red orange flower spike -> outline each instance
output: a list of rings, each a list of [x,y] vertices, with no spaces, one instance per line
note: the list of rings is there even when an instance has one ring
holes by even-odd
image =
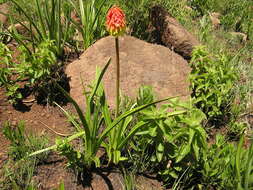
[[[122,35],[125,31],[126,28],[125,15],[122,9],[116,6],[112,6],[114,7],[110,8],[107,14],[106,21],[106,25],[107,31],[113,36],[117,36],[115,37]]]

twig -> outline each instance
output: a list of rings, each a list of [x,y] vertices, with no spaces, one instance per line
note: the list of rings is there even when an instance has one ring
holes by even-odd
[[[66,134],[60,133],[56,131],[44,123],[40,121],[39,122],[41,123],[47,128],[56,134],[60,136],[65,137],[71,136],[71,134]]]
[[[30,100],[24,100],[21,102],[26,103],[31,103],[35,101],[35,98],[34,98]]]
[[[253,113],[253,110],[249,111],[240,115],[239,118],[241,118],[247,115],[251,115],[249,114]]]

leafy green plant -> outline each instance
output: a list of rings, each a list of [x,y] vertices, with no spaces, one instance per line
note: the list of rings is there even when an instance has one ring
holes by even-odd
[[[54,47],[52,41],[46,41],[40,44],[39,44],[35,51],[31,56],[27,55],[27,51],[23,50],[20,50],[24,53],[20,57],[20,63],[16,65],[16,70],[19,74],[19,77],[22,78],[28,77],[30,81],[31,84],[37,83],[41,83],[38,81],[45,81],[48,76],[50,76],[52,68],[53,67],[57,65],[56,60],[55,54],[50,50]]]
[[[20,55],[16,59],[18,60],[17,63],[13,63],[12,52],[7,49],[6,45],[1,44],[0,50],[5,57],[3,63],[5,66],[0,70],[1,76],[1,82],[6,90],[6,94],[9,98],[10,102],[14,104],[18,103],[26,94],[25,93],[21,93],[21,89],[25,89],[24,92],[29,93],[33,92],[36,98],[47,99],[51,101],[56,99],[59,92],[56,92],[54,84],[56,82],[63,82],[65,74],[61,74],[61,64],[57,63],[57,59],[55,55],[52,50],[55,47],[53,41],[45,41],[36,47],[35,51],[31,56],[24,46],[20,46]]]
[[[95,40],[100,38],[104,36],[105,34],[104,24],[105,22],[104,18],[108,8],[109,8],[106,3],[106,0],[94,0],[86,1],[80,0],[76,1],[72,0],[69,0],[69,1],[77,14],[78,18],[80,18],[80,23],[73,19],[71,19],[71,21],[79,32],[81,33],[83,41],[83,49],[86,49],[95,42]]]
[[[16,71],[13,68],[15,64],[12,61],[12,52],[6,45],[1,42],[0,45],[0,53],[1,57],[0,60],[1,64],[0,73],[0,86],[4,86],[6,89],[6,94],[12,101],[10,102],[17,102],[15,101],[22,98],[22,94],[18,91],[19,87],[19,85],[14,82],[16,81],[11,78],[13,78],[12,74]]]
[[[248,123],[242,122],[231,121],[228,126],[228,137],[231,139],[236,139],[238,140],[240,136],[242,136],[247,128],[248,127],[247,124]]]
[[[129,144],[127,150],[128,163],[130,164],[130,171],[133,173],[142,173],[146,172],[148,167],[150,173],[154,172],[153,167],[154,169],[154,165],[151,161],[151,158],[155,149],[154,151],[148,142],[147,144],[147,139],[141,137],[143,136],[138,134],[143,130],[141,129],[132,139]],[[151,86],[141,86],[138,91],[138,95],[136,101],[136,105],[138,106],[148,104],[154,101],[155,101],[155,95]],[[133,119],[133,123],[135,123],[142,120],[142,115],[143,114],[139,113],[135,115]],[[146,108],[147,110],[151,110],[155,105],[149,106],[151,107]],[[130,109],[133,105],[134,107],[134,102],[132,102],[129,107]]]
[[[150,1],[144,0],[122,0],[120,5],[122,6],[127,16],[127,20],[128,26],[130,30],[129,32],[131,36],[132,35],[138,37],[138,38],[147,40],[150,36],[147,30],[148,29],[149,21],[148,16],[149,18],[149,11],[148,11],[151,4]],[[138,16],[141,15],[143,16]]]
[[[210,1],[192,0],[190,4],[193,9],[198,12],[199,12],[200,15],[204,15],[208,10],[209,9],[208,4],[210,7]]]
[[[237,186],[237,190],[243,190],[243,189],[247,190],[252,189],[253,185],[253,147],[252,142],[249,148],[245,150],[243,147],[244,139],[246,139],[242,136],[237,147],[234,166],[235,178],[235,185]]]
[[[10,142],[9,154],[13,160],[19,160],[23,158],[28,156],[31,153],[46,146],[48,142],[46,138],[43,137],[41,138],[35,136],[30,134],[26,135],[25,132],[25,123],[22,121],[20,121],[17,126],[12,127],[8,122],[4,125],[3,129],[3,133],[4,135]],[[43,154],[36,158],[43,160],[47,155],[48,154]]]
[[[4,190],[15,189],[27,189],[35,186],[35,182],[32,179],[33,176],[35,172],[35,160],[21,160],[17,161],[9,160],[3,167],[1,171],[0,172],[0,188]]]
[[[16,126],[11,126],[8,122],[4,124],[3,133],[10,142],[9,152],[9,158],[8,162],[4,164],[3,168],[0,173],[0,188],[4,190],[11,189],[27,189],[34,186],[35,184],[31,177],[34,175],[36,165],[44,161],[47,157],[47,153],[42,154],[32,158],[28,158],[29,154],[35,151],[43,148],[47,146],[48,142],[45,137],[39,137],[29,134],[25,134],[25,125],[22,121]]]
[[[200,0],[192,0],[190,3],[191,7],[194,9],[197,14],[202,16],[206,15],[211,12],[217,12],[221,14],[220,21],[221,19],[221,25],[227,30],[231,30],[231,29],[237,32],[241,32],[246,33],[250,39],[253,31],[252,18],[253,18],[252,9],[252,5],[253,5],[252,1],[245,0],[241,1],[233,0],[208,0],[204,1]]]
[[[155,96],[153,90],[151,86],[142,86],[139,88],[137,100],[136,102],[138,106],[141,105],[147,104],[153,102],[155,100]],[[152,107],[147,108],[149,109]]]
[[[134,174],[130,172],[125,169],[124,168],[122,173],[123,173],[124,186],[124,190],[135,190],[136,188],[135,182],[135,178]]]
[[[189,167],[197,167],[197,163],[201,160],[202,150],[207,148],[207,143],[206,141],[207,135],[205,131],[201,126],[201,122],[205,119],[205,115],[200,110],[193,107],[192,102],[184,103],[172,98],[168,104],[164,104],[159,108],[153,107],[150,109],[142,110],[140,118],[144,121],[148,121],[148,126],[139,131],[136,135],[131,146],[133,150],[130,154],[136,155],[136,152],[141,153],[145,147],[145,154],[149,154],[151,162],[153,162],[152,167],[157,168],[159,173],[166,183],[173,179],[177,179]]]
[[[7,83],[8,81],[8,77],[11,73],[11,71],[9,69],[11,62],[12,57],[12,53],[6,45],[2,43],[0,43],[0,65],[1,63],[0,72],[0,86],[2,86],[2,85]]]
[[[164,101],[164,100],[157,101],[155,102],[137,107],[123,113],[116,118],[112,121],[110,117],[110,114],[107,103],[106,104],[105,94],[101,85],[101,81],[103,76],[107,69],[110,63],[110,59],[100,73],[98,74],[93,87],[91,93],[85,93],[86,105],[86,111],[84,115],[77,103],[58,85],[58,86],[71,103],[73,104],[79,116],[80,122],[76,122],[75,118],[74,118],[63,109],[62,109],[66,115],[76,128],[78,132],[67,138],[61,141],[58,140],[56,144],[52,146],[42,150],[34,152],[30,156],[36,155],[49,150],[56,149],[64,155],[71,155],[67,158],[71,158],[70,162],[75,163],[80,162],[82,163],[81,167],[79,166],[74,166],[78,169],[83,170],[82,166],[88,169],[95,166],[98,167],[100,166],[100,160],[98,156],[97,158],[97,153],[102,144],[104,144],[107,137],[112,129],[119,126],[119,124],[135,113],[157,103]],[[131,131],[124,139],[119,136],[123,141],[116,141],[117,143],[116,158],[120,160],[120,154],[118,154],[118,150],[121,150],[128,140],[133,136],[137,129],[144,125],[144,122],[140,122],[140,123],[131,129]],[[73,148],[68,143],[77,138],[80,138],[83,143],[83,147],[80,151]],[[101,128],[105,124],[105,129],[101,132],[99,132]]]
[[[122,120],[123,121],[118,124],[118,126],[111,130],[111,131],[108,135],[108,143],[104,143],[103,146],[106,148],[107,154],[109,158],[109,162],[114,162],[112,163],[118,164],[119,162],[127,159],[127,157],[121,156],[123,148],[124,147],[130,142],[127,142],[131,139],[140,128],[145,127],[146,123],[140,120],[139,122],[134,122],[135,117],[131,115],[131,116],[128,117]],[[152,97],[148,97],[146,96],[151,95],[148,91],[149,87],[141,87],[140,90],[140,98],[138,98],[137,103],[137,104],[132,103],[132,106],[129,106],[129,109],[123,110],[125,112],[130,111],[136,107],[137,106],[142,106],[146,104],[151,104],[154,102]],[[104,118],[105,116],[106,126],[107,126],[111,125],[112,121],[111,116],[110,118],[109,110],[104,110],[103,112]],[[150,106],[145,109],[148,109],[153,106],[151,105]]]
[[[20,122],[17,127],[14,128],[14,131],[11,127],[10,123],[6,123],[3,129],[3,133],[6,138],[11,141],[9,153],[13,157],[14,161],[15,159],[19,160],[24,157],[26,156],[28,147],[27,146],[26,138],[24,132],[24,126],[25,126],[23,122]]]
[[[209,41],[210,36],[210,32],[212,28],[210,19],[209,19],[208,15],[204,15],[200,20],[199,22],[200,24],[200,39],[202,42],[206,42]]]
[[[32,55],[29,55],[27,51],[24,49],[21,50],[22,54],[19,58],[20,63],[15,65],[15,69],[19,74],[17,78],[19,80],[27,79],[26,86],[31,87],[36,97],[42,96],[46,93],[45,98],[49,99],[50,101],[55,100],[57,95],[54,89],[54,82],[60,82],[64,80],[64,75],[61,75],[61,63],[58,63],[54,51],[51,50],[55,48],[53,41],[44,41],[43,43],[39,44]]]
[[[103,146],[106,148],[107,154],[109,158],[109,162],[114,162],[112,163],[118,164],[120,161],[127,160],[127,157],[121,156],[124,149],[123,148],[127,146],[134,135],[145,128],[150,124],[149,120],[146,121],[142,118],[138,120],[139,119],[136,120],[135,116],[131,115],[122,120],[114,129],[112,129],[108,135],[108,143],[104,143]],[[143,110],[150,110],[150,112],[155,112],[155,107],[153,93],[151,88],[147,86],[144,86],[139,89],[139,96],[137,99],[137,103],[132,106],[128,111],[134,110],[136,106],[141,107],[145,105],[150,105]],[[112,122],[112,121],[109,116],[109,111],[108,110],[104,110],[103,114],[105,118],[105,120],[106,126],[110,126]],[[182,113],[180,112],[170,112],[167,117],[171,117],[175,115]],[[173,98],[168,98],[168,101],[174,98],[172,97]],[[141,113],[137,113],[137,115],[139,114]]]
[[[221,19],[221,22],[223,26],[227,29],[232,29],[238,32],[243,32],[250,36],[251,33],[252,35],[252,24],[251,19],[253,18],[252,9],[253,3],[250,1],[243,1],[239,2],[235,0],[230,0],[230,2],[226,2],[224,7],[220,10],[223,15]]]
[[[233,102],[233,84],[238,78],[237,74],[234,67],[230,63],[229,59],[224,55],[219,56],[216,58],[210,56],[204,47],[200,46],[194,50],[191,62],[192,72],[191,70],[190,78],[192,93],[192,97],[196,99],[196,104],[198,108],[202,109],[204,113],[208,116],[210,120],[216,120],[222,117],[223,119],[227,116],[230,111],[231,107],[230,103]]]
[[[221,186],[222,183],[227,184],[227,188],[229,186],[228,181],[231,176],[230,171],[225,169],[225,168],[229,167],[230,164],[233,160],[232,155],[236,154],[235,153],[235,149],[233,145],[232,144],[228,144],[223,135],[217,134],[215,138],[215,143],[211,145],[206,152],[203,161],[203,168],[200,170],[203,176],[202,179],[202,185],[206,186],[213,187]]]
[[[9,30],[12,37],[21,45],[25,47],[30,54],[32,54],[31,49],[27,44],[27,39],[32,45],[32,50],[35,51],[35,47],[42,43],[46,41],[52,41],[55,47],[56,48],[52,49],[57,57],[62,59],[64,56],[64,48],[66,45],[71,46],[74,31],[71,27],[70,19],[71,13],[71,9],[69,5],[65,2],[61,0],[45,0],[41,1],[37,0],[32,0],[32,1],[29,7],[29,12],[25,2],[21,2],[16,0],[10,0],[13,6],[17,9],[20,16],[12,17],[10,18],[18,23],[26,30],[29,35],[27,36],[20,34],[14,29],[13,31]],[[18,18],[22,18],[23,15],[26,22],[24,22]]]
[[[252,189],[253,182],[252,180],[253,175],[252,144],[247,148],[244,147],[245,139],[242,135],[239,142],[237,145],[235,145],[227,142],[224,136],[217,134],[215,139],[215,143],[210,146],[209,148],[204,151],[203,158],[202,167],[198,168],[202,175],[199,187],[217,188],[226,189],[235,189],[239,190],[246,189]]]

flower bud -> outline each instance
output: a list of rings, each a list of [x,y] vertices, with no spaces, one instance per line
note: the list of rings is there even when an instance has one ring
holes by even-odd
[[[112,6],[114,7],[110,8],[107,14],[106,21],[106,26],[107,30],[110,34],[110,35],[114,36],[118,36],[122,35],[125,31],[126,30],[125,15],[123,11],[123,10],[116,6]]]

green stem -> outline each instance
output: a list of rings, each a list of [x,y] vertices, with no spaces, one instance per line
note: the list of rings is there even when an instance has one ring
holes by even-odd
[[[117,117],[119,112],[119,86],[120,80],[119,82],[120,78],[120,72],[119,57],[119,44],[118,37],[115,37],[115,41],[116,53],[116,110],[115,117]]]

